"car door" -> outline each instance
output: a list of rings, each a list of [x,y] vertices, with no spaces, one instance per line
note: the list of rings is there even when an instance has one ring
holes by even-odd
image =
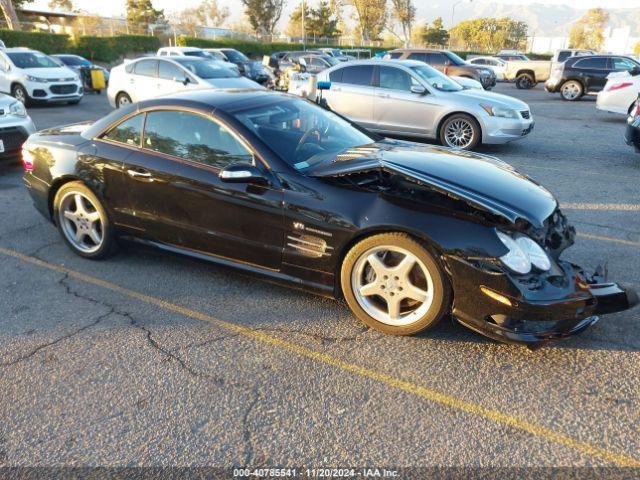
[[[621,72],[626,71],[628,72],[632,70],[640,68],[640,64],[639,64],[628,58],[624,57],[611,57],[610,62],[609,69],[616,72]]]
[[[158,61],[154,59],[144,59],[136,62],[133,68],[133,73],[129,75],[128,84],[126,87],[127,91],[134,102],[140,101],[160,95],[157,83],[157,71]]]
[[[374,115],[374,99],[375,93],[373,85],[373,79],[374,65],[355,65],[345,67],[335,70],[330,74],[331,88],[323,94],[330,109],[365,127],[371,127],[375,126]]]
[[[2,53],[0,53],[0,92],[9,94],[11,91],[11,82],[9,74],[11,67],[10,63],[6,56]]]
[[[141,148],[125,159],[124,176],[128,184],[128,203],[149,238],[172,246],[272,269],[280,269],[283,245],[283,224],[282,191],[269,185],[261,186],[251,184],[223,182],[219,177],[221,169],[234,163],[253,163],[264,169],[248,147],[235,133],[217,120],[199,113],[167,109],[147,111]]]
[[[589,57],[577,60],[574,64],[574,72],[582,82],[588,92],[599,91],[603,88],[606,82],[606,78],[610,71],[608,68],[608,59],[605,57]]]
[[[185,79],[191,76],[183,69],[171,62],[166,60],[159,60],[158,65],[158,76],[157,83],[159,95],[174,93],[187,89],[189,85],[194,85],[195,81],[189,81],[191,82],[185,85]]]
[[[375,89],[374,116],[377,129],[388,133],[426,135],[430,134],[430,123],[429,118],[433,118],[433,113],[430,109],[428,94],[413,93],[410,88],[415,87],[425,88],[418,79],[414,77],[405,70],[398,67],[386,66],[378,66],[377,85]]]

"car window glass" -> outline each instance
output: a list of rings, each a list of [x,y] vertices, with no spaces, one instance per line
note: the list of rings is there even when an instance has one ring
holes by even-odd
[[[413,52],[409,54],[407,58],[410,60],[413,60],[425,62],[427,61],[426,54],[421,52]]]
[[[431,64],[432,65],[445,65],[447,59],[446,56],[440,53],[429,53],[428,55],[428,59],[427,63]]]
[[[406,91],[410,91],[412,85],[419,85],[417,81],[413,79],[413,77],[406,72],[398,68],[382,66],[379,72],[379,87],[382,88]]]
[[[147,113],[147,119],[145,123],[144,148],[220,169],[237,162],[252,162],[252,154],[228,129],[203,116],[187,112],[177,111],[156,111]]]
[[[606,69],[606,58],[599,57],[601,58],[587,58],[579,60],[574,64],[574,67],[588,69]]]
[[[345,68],[340,68],[330,72],[329,77],[331,82],[340,83],[341,83],[342,79],[342,73],[344,69]]]
[[[158,74],[159,78],[171,80],[175,79],[180,80],[185,79],[186,75],[181,69],[171,63],[167,61],[159,61]]]
[[[635,68],[639,66],[629,59],[621,57],[614,57],[613,60],[613,68],[616,70],[631,70]]]
[[[560,52],[558,56],[558,62],[564,62],[566,59],[570,57],[570,52],[566,51],[562,51],[564,52]]]
[[[488,62],[484,59],[474,59],[476,60],[472,60],[471,63],[478,65],[484,65]]]
[[[342,83],[356,85],[360,85],[367,86],[371,85],[372,76],[373,70],[373,66],[365,65],[359,65],[357,66],[347,67],[343,69],[342,79]]]
[[[143,60],[136,63],[134,69],[134,73],[138,75],[151,76],[155,76],[156,64],[157,62],[154,60]]]
[[[402,55],[402,53],[400,52],[393,52],[389,54],[389,57],[392,59],[399,59]]]
[[[122,122],[103,135],[102,138],[107,140],[132,146],[140,146],[141,142],[141,136],[144,114],[138,114]]]

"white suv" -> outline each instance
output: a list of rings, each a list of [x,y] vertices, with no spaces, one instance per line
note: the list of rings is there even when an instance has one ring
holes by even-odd
[[[25,48],[8,48],[0,51],[0,92],[8,93],[26,105],[37,102],[63,102],[74,104],[79,103],[83,96],[83,89],[81,81],[78,75],[67,67],[62,66],[55,60],[41,52]]]

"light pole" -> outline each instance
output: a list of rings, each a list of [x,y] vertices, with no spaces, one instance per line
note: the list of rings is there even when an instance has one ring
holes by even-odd
[[[301,23],[302,33],[303,51],[307,50],[306,49],[306,44],[305,23],[305,0],[301,0]]]
[[[450,31],[454,26],[454,20],[455,10],[456,6],[464,2],[466,0],[459,0],[455,2],[454,2],[452,6],[451,16]],[[451,35],[449,35],[449,48],[451,48]],[[469,0],[469,4],[473,2],[473,0]]]

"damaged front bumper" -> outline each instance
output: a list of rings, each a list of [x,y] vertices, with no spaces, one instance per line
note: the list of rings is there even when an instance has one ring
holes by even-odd
[[[454,256],[446,258],[451,274],[454,291],[454,305],[452,314],[460,323],[477,332],[502,342],[534,345],[575,335],[596,323],[601,315],[627,310],[638,303],[638,296],[634,291],[613,283],[602,283],[599,277],[586,275],[581,268],[566,262],[558,261],[555,274],[542,280],[529,277],[518,278],[502,272],[492,271]]]

